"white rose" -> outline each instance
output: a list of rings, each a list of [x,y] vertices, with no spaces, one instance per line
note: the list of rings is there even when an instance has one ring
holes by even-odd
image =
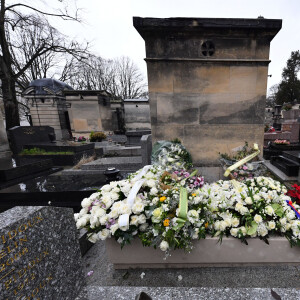
[[[98,234],[99,238],[102,240],[104,240],[109,237],[110,233],[108,229],[105,229],[101,230]]]
[[[167,241],[162,241],[159,246],[159,248],[163,251],[165,251],[169,249],[169,245]]]
[[[271,230],[275,229],[276,225],[277,224],[273,221],[269,221],[268,223],[268,227],[270,231]]]
[[[144,204],[140,201],[136,201],[132,207],[132,210],[134,214],[138,214],[142,212],[144,209]]]
[[[80,218],[80,214],[79,213],[75,213],[74,216],[75,222]]]
[[[110,198],[114,201],[118,200],[119,198],[119,194],[115,192],[111,192],[110,194]]]
[[[130,226],[131,225],[139,226],[138,225],[139,217],[136,215],[135,215],[131,216]]]
[[[108,215],[105,215],[100,218],[100,223],[101,225],[105,225],[107,223],[108,219]]]
[[[106,209],[110,208],[113,202],[110,197],[106,196],[101,199],[101,200],[105,206]]]
[[[237,237],[238,231],[238,229],[236,228],[231,228],[230,233],[232,236]]]
[[[235,210],[239,211],[243,208],[243,204],[238,202],[237,204],[236,202],[235,209]]]
[[[158,197],[154,197],[151,202],[151,203],[155,205],[159,202],[159,198]]]
[[[269,214],[267,215],[272,216],[274,213],[274,209],[270,206],[266,206],[265,210],[266,214]]]
[[[88,211],[88,207],[84,207],[86,208],[82,208],[79,213],[80,216],[82,216],[88,213],[89,209]]]
[[[231,219],[228,218],[224,220],[226,227],[230,227],[232,224],[232,223]]]
[[[107,184],[108,185],[104,185],[101,189],[101,191],[108,192],[113,188],[111,186]]]
[[[108,215],[107,216],[107,217],[115,219],[119,216],[119,211],[115,209],[112,209]],[[101,223],[101,218],[100,221]]]
[[[247,205],[251,205],[253,203],[251,197],[247,197],[245,198],[245,202]]]
[[[262,217],[260,215],[256,214],[254,217],[254,221],[257,223],[261,223],[262,221]]]
[[[111,234],[114,235],[116,231],[119,227],[118,223],[113,224],[110,228]]]
[[[131,213],[131,209],[127,203],[125,202],[123,202],[120,208],[119,213],[122,214],[129,214]]]
[[[83,208],[88,207],[89,207],[94,200],[90,198],[84,198],[81,203],[81,205]]]
[[[138,222],[140,224],[144,224],[146,221],[146,216],[144,214],[140,214],[142,215],[139,215]]]
[[[220,221],[216,221],[214,224],[214,226],[215,230],[219,231],[220,229]]]
[[[239,224],[239,219],[237,218],[233,218],[231,222],[233,227],[237,227]]]
[[[245,227],[243,226],[239,228],[242,232],[243,235],[246,235],[246,231],[247,232]]]
[[[268,233],[268,231],[266,227],[262,227],[264,228],[261,228],[259,232],[260,236],[266,236]]]
[[[243,215],[247,214],[249,210],[248,209],[248,208],[244,206],[240,209],[240,213]]]
[[[92,228],[94,228],[100,225],[99,218],[97,216],[91,215],[90,220],[90,224]]]
[[[97,234],[93,233],[92,234],[88,236],[88,240],[93,243],[95,243],[99,240],[99,236]]]
[[[112,181],[114,182],[110,182],[110,184],[111,188],[118,187],[116,186],[120,183],[117,181]]]
[[[128,195],[131,189],[131,185],[129,184],[127,184],[121,187],[121,191],[123,192],[125,196],[129,196]]]
[[[90,218],[90,216],[91,215],[87,214],[82,216],[77,220],[76,225],[77,229],[84,227],[88,222]]]
[[[115,187],[110,191],[114,193],[119,193],[120,192],[120,188],[119,187]]]

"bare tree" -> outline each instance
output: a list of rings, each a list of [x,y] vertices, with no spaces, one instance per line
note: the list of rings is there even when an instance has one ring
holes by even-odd
[[[70,15],[66,7],[64,9],[52,11],[38,9],[34,6],[27,5],[25,1],[8,5],[6,0],[0,0],[1,5],[0,16],[0,44],[1,48],[0,59],[0,79],[6,119],[6,128],[8,129],[19,124],[18,102],[16,95],[16,85],[24,89],[24,85],[33,79],[44,77],[55,62],[54,57],[58,54],[67,53],[80,59],[85,55],[85,50],[75,42],[68,42],[65,37],[47,22],[47,16],[58,17],[67,20],[73,20],[78,21],[77,10],[74,15]],[[20,11],[30,11],[30,13],[24,13]]]
[[[77,89],[102,90],[105,90],[115,96],[123,99],[130,98],[138,98],[147,94],[145,81],[142,74],[138,68],[129,57],[123,57],[112,60],[107,60],[95,55],[90,55],[88,59],[75,62],[72,69],[72,74],[68,80],[68,83],[73,87]]]

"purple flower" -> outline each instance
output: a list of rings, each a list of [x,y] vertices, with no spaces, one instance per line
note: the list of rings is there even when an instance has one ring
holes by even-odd
[[[95,272],[92,270],[88,272],[87,275],[88,276],[90,276]]]

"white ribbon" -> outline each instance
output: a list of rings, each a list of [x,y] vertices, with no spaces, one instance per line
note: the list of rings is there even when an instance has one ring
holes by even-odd
[[[152,166],[153,165],[145,165],[139,172],[132,180],[134,182],[135,182],[132,188],[129,193],[128,197],[127,198],[127,203],[130,208],[132,208],[133,205],[138,192],[143,184],[146,180],[144,177],[142,180],[142,178],[148,171]],[[119,227],[124,227],[128,228],[129,226],[129,214],[123,214],[119,216],[118,223]]]

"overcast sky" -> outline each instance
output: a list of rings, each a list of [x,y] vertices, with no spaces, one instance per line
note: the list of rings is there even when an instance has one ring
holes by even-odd
[[[79,40],[87,40],[92,42],[92,52],[105,58],[112,58],[124,55],[130,57],[139,67],[146,77],[145,48],[144,41],[132,25],[132,16],[165,18],[172,17],[207,17],[240,18],[256,18],[261,15],[265,18],[276,19],[282,19],[283,23],[282,28],[271,43],[269,73],[273,75],[268,80],[268,88],[280,81],[282,70],[292,51],[300,49],[300,0],[181,0],[77,0],[78,7],[82,8],[81,15],[84,22],[80,25],[73,22],[58,22],[55,24],[61,32]]]

